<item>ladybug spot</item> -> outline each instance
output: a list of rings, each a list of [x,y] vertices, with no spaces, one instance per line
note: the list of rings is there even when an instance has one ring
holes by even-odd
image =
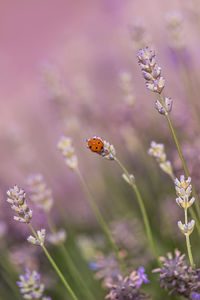
[[[97,143],[100,144],[100,142]]]
[[[93,146],[89,146],[90,150],[92,147]]]
[[[98,149],[98,147],[95,148]]]
[[[100,148],[103,149],[103,146]]]
[[[93,138],[93,140],[96,140],[96,138]]]

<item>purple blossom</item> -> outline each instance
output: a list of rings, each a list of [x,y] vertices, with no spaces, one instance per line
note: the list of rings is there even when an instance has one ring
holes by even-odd
[[[137,289],[141,286],[144,281],[144,283],[148,283],[150,282],[147,277],[147,273],[146,275],[145,270],[143,267],[139,267],[137,271],[137,276],[138,274],[139,278],[137,281],[136,285]]]
[[[200,300],[200,294],[198,293],[193,293],[190,295],[190,299],[195,300]]]

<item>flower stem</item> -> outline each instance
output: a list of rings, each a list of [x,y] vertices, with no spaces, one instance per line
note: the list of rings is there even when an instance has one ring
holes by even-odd
[[[176,132],[170,117],[168,113],[166,113],[166,116],[168,123],[170,129],[176,146],[178,153],[182,163],[185,174],[188,177],[190,177],[189,171],[185,160],[179,143]],[[196,200],[195,202],[195,206],[197,213],[199,220],[200,218],[200,211],[199,202],[197,194],[193,185],[192,186],[193,194]],[[161,102],[164,107],[165,107],[164,99],[162,95],[160,95]],[[193,213],[193,219],[194,217],[197,222],[195,223],[199,223],[199,222],[196,216],[195,218],[194,215],[195,215],[194,210],[192,213],[192,208],[191,210],[191,214]]]
[[[61,250],[62,254],[65,259],[67,266],[73,277],[76,283],[78,280],[79,286],[80,288],[86,298],[92,300],[94,299],[94,297],[90,291],[88,287],[85,283],[76,267],[73,262],[68,252],[63,244],[61,244],[59,249]],[[47,213],[47,218],[49,227],[52,233],[54,233],[57,231],[54,222],[49,213]]]
[[[184,235],[186,236],[186,243],[188,254],[189,259],[191,267],[193,268],[194,267],[194,263],[191,249],[190,239],[189,234]],[[187,209],[184,210],[185,216],[185,225],[189,224],[188,223],[187,210]]]
[[[140,208],[142,214],[143,220],[145,227],[148,239],[154,255],[160,266],[160,262],[158,258],[158,254],[157,249],[154,242],[152,232],[150,226],[149,220],[147,215],[143,200],[139,190],[136,184],[134,183],[130,183],[136,195]],[[115,159],[115,160],[119,165],[128,178],[129,178],[130,175],[126,168],[124,166],[116,156]]]
[[[126,267],[124,262],[120,256],[119,254],[119,250],[116,244],[104,219],[103,218],[101,213],[92,196],[87,186],[79,169],[78,168],[76,172],[77,174],[79,179],[82,187],[85,192],[86,195],[89,203],[103,231],[107,239],[109,244],[115,255],[120,265],[123,272],[126,273]]]
[[[78,300],[77,296],[75,294],[66,280],[58,267],[53,259],[44,245],[41,245],[42,248],[46,256],[54,269],[60,278],[67,290],[74,300]],[[32,225],[30,223],[28,224],[32,232],[37,239],[38,239],[37,233],[35,231]]]

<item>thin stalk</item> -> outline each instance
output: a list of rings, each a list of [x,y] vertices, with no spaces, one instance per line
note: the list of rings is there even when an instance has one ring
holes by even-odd
[[[85,283],[76,267],[73,262],[68,252],[63,244],[61,244],[59,249],[61,250],[62,254],[64,257],[70,272],[71,272],[72,275],[74,280],[79,282],[79,286],[81,290],[84,294],[87,299],[93,300],[94,298],[88,287]],[[49,213],[47,213],[47,218],[49,227],[52,233],[54,233],[57,231],[54,222],[51,217]]]
[[[142,197],[138,188],[136,184],[134,183],[130,183],[136,195],[140,209],[142,214],[143,220],[145,227],[148,239],[154,255],[160,265],[160,262],[158,258],[158,254],[157,249],[154,242],[152,233],[149,221],[144,204]],[[121,168],[128,178],[129,178],[130,175],[126,168],[124,166],[116,156],[114,159],[116,159],[115,160]]]
[[[189,234],[184,235],[186,236],[186,242],[188,254],[189,259],[191,267],[193,268],[194,267],[194,263],[191,249],[190,239]],[[188,223],[187,210],[188,209],[184,209],[185,217],[185,225],[189,224]]]
[[[78,300],[77,296],[75,294],[66,280],[63,275],[59,268],[56,264],[55,262],[44,245],[41,245],[42,248],[47,258],[58,275],[63,283],[67,290],[74,300]],[[32,232],[37,239],[38,239],[37,233],[35,231],[31,224],[30,223],[28,224]]]
[[[170,117],[168,113],[166,113],[166,117],[172,134],[177,150],[183,166],[185,174],[188,177],[190,177],[189,171],[183,155],[178,139],[176,134],[175,129],[172,122]],[[200,213],[199,200],[197,194],[193,185],[192,184],[192,188],[194,196],[196,200],[195,202],[195,206],[199,220],[200,218]],[[163,106],[165,107],[165,105],[164,100],[162,95],[160,95],[160,98]],[[196,219],[197,223],[199,222],[196,216],[195,221]],[[191,212],[192,214],[192,211]]]
[[[126,267],[121,257],[120,257],[118,248],[114,240],[106,223],[103,218],[101,213],[92,196],[87,186],[79,169],[78,168],[76,172],[77,174],[79,179],[82,187],[87,197],[87,199],[97,219],[99,224],[101,227],[107,239],[109,244],[115,255],[120,265],[123,272],[126,273]]]

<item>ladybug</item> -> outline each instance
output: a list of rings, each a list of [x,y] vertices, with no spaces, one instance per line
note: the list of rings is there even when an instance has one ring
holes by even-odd
[[[101,138],[100,137],[96,137],[96,136],[92,138],[87,140],[88,144],[88,148],[93,152],[101,153],[103,151],[104,145],[104,144]]]

